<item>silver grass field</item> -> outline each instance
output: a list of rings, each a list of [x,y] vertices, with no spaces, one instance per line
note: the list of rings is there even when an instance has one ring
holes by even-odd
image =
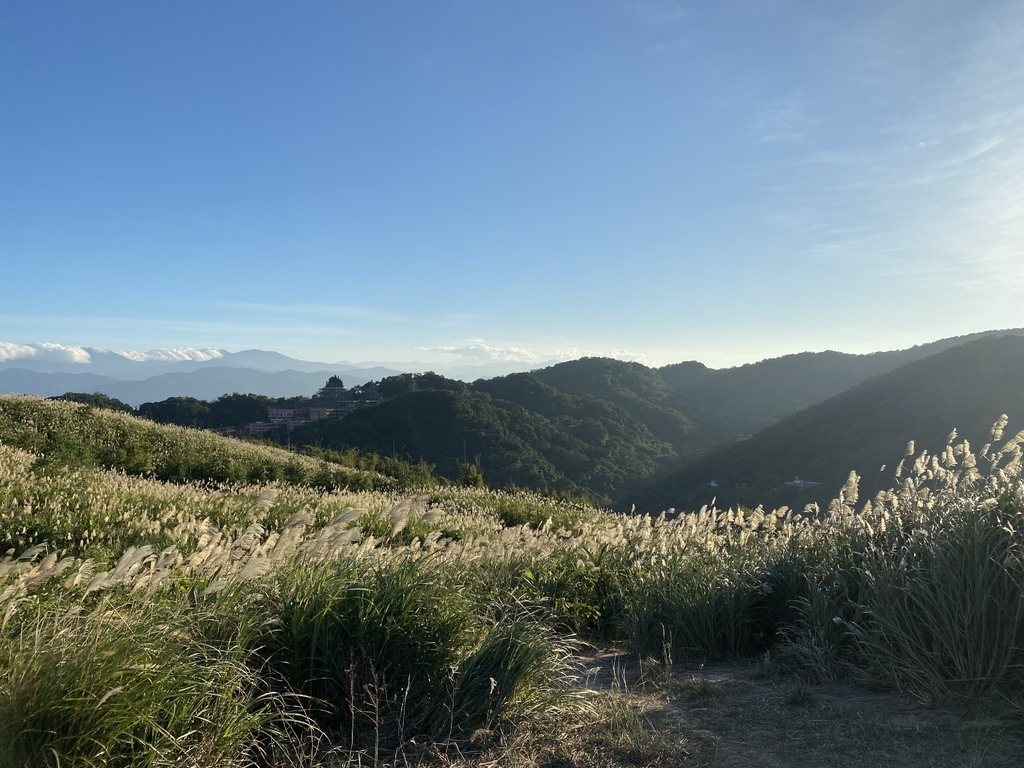
[[[1019,718],[1024,710],[1024,487],[1020,474],[1024,431],[1006,440],[1004,416],[979,450],[951,434],[946,448],[934,455],[909,449],[888,490],[862,500],[854,473],[828,509],[743,509],[622,515],[524,493],[400,482],[271,448],[149,423],[68,403],[0,397],[0,766],[428,765],[513,741],[517,732],[550,733],[600,716],[592,697],[577,687],[578,657],[589,647],[616,647],[665,665],[685,659],[768,658],[777,668],[809,680],[845,680],[908,692],[922,702],[986,703]]]

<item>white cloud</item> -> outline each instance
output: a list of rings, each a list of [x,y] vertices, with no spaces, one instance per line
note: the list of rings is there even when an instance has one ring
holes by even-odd
[[[39,356],[45,359],[52,359],[80,364],[86,364],[90,362],[91,358],[89,353],[86,349],[76,346],[70,346],[54,343],[42,343],[35,345],[40,352]]]
[[[558,350],[547,358],[553,360],[566,361],[579,359],[585,357],[593,357],[612,358],[617,360],[640,363],[649,366],[657,365],[649,356],[623,349],[604,350],[584,349],[572,347]]]
[[[961,125],[957,135],[950,133],[945,140],[914,154],[894,146],[880,148],[872,161],[863,164],[858,171],[837,166],[833,170],[844,183],[842,191],[871,226],[863,226],[857,237],[825,240],[817,244],[817,253],[837,259],[879,262],[888,273],[920,273],[925,279],[970,288],[1024,289],[1024,111],[1020,111],[1021,125],[997,135]],[[824,221],[831,220],[834,214],[823,206],[818,210]]]
[[[55,362],[68,362],[85,365],[93,362],[92,355],[103,353],[115,354],[136,362],[157,361],[175,362],[180,361],[205,361],[220,358],[223,354],[222,350],[211,348],[187,348],[153,349],[146,352],[127,350],[115,350],[92,347],[69,346],[57,343],[44,342],[27,344],[0,342],[0,362],[24,359],[44,360]]]
[[[159,361],[164,362],[191,361],[201,362],[216,359],[223,357],[223,353],[220,349],[210,348],[197,349],[193,348],[172,348],[170,349],[153,349],[145,352],[126,350],[105,350],[137,362]]]
[[[36,343],[25,345],[0,341],[0,361],[5,361],[29,358],[59,362],[69,362],[81,364],[88,364],[91,359],[89,353],[83,347],[70,346],[54,343]]]
[[[535,350],[519,346],[498,347],[490,345],[479,339],[472,339],[467,344],[427,348],[418,348],[418,351],[431,352],[457,356],[463,360],[533,364],[570,361],[585,357],[606,357],[626,361],[638,362],[647,365],[652,365],[651,359],[646,355],[622,349],[602,350],[573,347],[556,349],[550,352]]]
[[[916,37],[912,32],[921,19],[906,2],[902,13],[868,21],[859,34],[835,38],[833,47],[840,50],[850,38],[858,42],[847,51],[848,74],[860,74],[873,85],[862,92],[846,91],[846,102],[864,104],[865,108],[849,123],[810,135],[801,125],[802,100],[767,105],[753,122],[751,132],[760,141],[806,141],[809,149],[800,160],[780,159],[777,172],[796,182],[795,201],[768,200],[761,218],[773,225],[800,228],[809,235],[807,253],[824,261],[861,265],[879,277],[902,277],[920,285],[987,292],[1007,298],[1024,296],[1024,94],[1018,86],[1024,76],[1024,60],[1017,54],[1024,45],[1024,13],[1018,3],[994,3],[988,12],[970,16],[959,25],[937,22]],[[843,143],[831,147],[822,142],[841,136]],[[829,101],[828,94],[815,93],[815,100]]]
[[[654,366],[659,364],[647,355],[623,349],[615,349],[603,356],[614,358],[618,360],[634,362],[640,363],[647,366]]]
[[[521,347],[496,347],[486,344],[483,340],[473,339],[467,344],[460,346],[447,346],[428,348],[417,348],[418,351],[432,352],[458,356],[464,359],[509,362],[519,362],[530,363],[538,361],[538,356],[528,349]]]
[[[0,362],[33,357],[37,354],[37,350],[31,346],[18,344],[7,342],[0,342]]]

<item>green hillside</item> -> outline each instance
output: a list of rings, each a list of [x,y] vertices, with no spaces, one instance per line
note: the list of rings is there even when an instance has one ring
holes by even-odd
[[[583,358],[572,362],[563,363],[533,372],[540,381],[568,394],[593,397],[619,406],[648,428],[659,439],[670,444],[680,453],[688,452],[695,426],[686,415],[673,407],[670,401],[670,388],[658,372],[640,364],[605,358]]]
[[[393,490],[416,488],[433,481],[426,469],[351,453],[342,462],[318,459],[268,445],[246,442],[191,428],[159,424],[118,411],[67,401],[47,401],[32,397],[0,396],[0,437],[6,445],[36,454],[40,465],[58,470],[67,465],[102,468],[173,482],[211,481],[216,482],[253,482],[280,481],[312,487]]]
[[[353,447],[384,454],[396,454],[432,464],[439,475],[457,480],[469,464],[481,472],[486,483],[495,488],[514,486],[611,497],[624,482],[651,475],[665,457],[673,455],[671,446],[656,439],[646,427],[621,408],[596,399],[566,395],[537,381],[527,373],[475,384],[460,391],[455,382],[443,389],[417,389],[391,397],[376,405],[359,409],[342,420],[312,423],[296,428],[289,438],[297,445],[312,444],[335,448]]]
[[[1018,330],[988,332],[950,338],[902,350],[864,354],[850,354],[831,351],[793,354],[727,369],[710,369],[700,363],[686,362],[659,368],[658,372],[672,391],[667,404],[687,414],[696,426],[694,446],[705,449],[722,442],[753,433],[783,416],[827,399],[873,377],[896,369],[906,364],[975,340],[1005,334],[1021,334]]]
[[[717,449],[844,390],[914,361],[985,339],[1021,339],[998,332],[944,340],[902,351],[857,355],[829,352],[792,355],[731,369],[711,370],[698,363],[684,363],[655,370],[639,364],[603,358],[586,358],[531,372],[465,384],[432,373],[392,376],[377,385],[385,400],[377,406],[363,408],[339,421],[304,425],[288,437],[293,443],[340,449],[350,448],[428,462],[444,478],[459,479],[470,464],[492,488],[513,486],[589,495],[619,508],[673,506],[696,507],[718,495],[726,501],[795,503],[821,499],[845,479],[846,465],[861,467],[882,455],[872,441],[862,441],[856,450],[814,448],[813,461],[802,463],[791,459],[770,428],[750,446],[730,448],[739,459],[717,461]],[[797,493],[782,485],[798,475],[820,484],[816,491]],[[776,463],[750,459],[745,451],[770,442]],[[894,430],[915,431],[919,424],[912,419],[888,420]],[[708,449],[714,451],[689,468],[688,462]],[[879,429],[873,440],[885,440],[885,429]],[[815,420],[817,411],[799,418]]]
[[[676,466],[634,487],[635,501],[646,508],[693,508],[717,498],[719,503],[774,506],[785,504],[799,508],[810,502],[824,503],[835,495],[852,469],[864,478],[862,485],[867,492],[888,486],[909,439],[932,452],[941,451],[952,428],[980,449],[993,422],[1003,413],[1009,414],[1012,425],[1024,426],[1024,337],[1006,336],[978,339],[916,361],[862,383],[838,395],[789,416],[746,439]],[[797,476],[819,484],[803,491],[783,485]]]

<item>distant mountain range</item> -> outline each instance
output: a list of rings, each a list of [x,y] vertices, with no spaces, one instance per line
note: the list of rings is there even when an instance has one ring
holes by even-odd
[[[311,395],[324,385],[334,371],[299,372],[294,370],[267,372],[254,369],[213,366],[194,371],[163,373],[140,380],[127,380],[87,373],[43,373],[14,368],[0,371],[0,394],[32,394],[49,397],[71,392],[100,392],[134,406],[180,396],[209,400],[234,392],[259,394],[275,397],[288,397],[298,394]],[[388,369],[339,371],[347,385],[352,386],[399,373]]]
[[[396,368],[314,363],[256,350],[234,353],[205,350],[189,359],[129,360],[115,353],[89,350],[91,373],[82,372],[82,364],[23,358],[0,361],[0,390],[53,396],[69,392],[102,393],[134,405],[183,396],[212,400],[233,392],[282,397],[313,394],[333,374],[350,386],[376,381],[383,401],[360,409],[341,420],[308,423],[288,435],[291,442],[340,449],[353,448],[429,462],[441,474],[457,480],[471,465],[494,487],[517,486],[588,495],[622,509],[694,509],[706,503],[801,507],[810,502],[825,503],[835,495],[852,469],[861,474],[864,497],[891,484],[893,470],[909,440],[937,452],[952,427],[977,444],[1000,413],[1010,414],[1011,426],[1024,424],[1024,328],[945,339],[905,350],[858,355],[837,352],[801,353],[717,371],[694,361],[657,368],[605,358],[586,358],[504,375],[465,376],[471,383],[446,375],[403,372]],[[805,485],[786,485],[799,475]]]
[[[135,356],[98,348],[60,348],[65,354],[55,355],[46,347],[55,345],[18,345],[21,355],[0,356],[0,394],[27,394],[53,396],[69,392],[101,392],[135,406],[176,396],[188,396],[207,400],[235,392],[281,397],[313,394],[332,375],[340,375],[348,386],[353,386],[405,372],[435,370],[453,378],[472,380],[521,371],[525,364],[500,361],[478,365],[434,366],[417,362],[388,364],[323,363],[295,359],[273,351],[253,350],[230,352],[219,350],[189,350],[191,357],[176,360],[175,351]],[[42,354],[27,353],[37,348]]]
[[[879,352],[868,354],[850,354],[831,351],[793,354],[728,369],[713,370],[694,362],[671,365],[658,370],[671,389],[670,403],[701,426],[700,447],[705,448],[736,437],[751,434],[788,414],[822,401],[873,377],[951,348],[985,338],[1006,335],[1024,335],[1024,328],[985,332],[944,339],[903,350]]]

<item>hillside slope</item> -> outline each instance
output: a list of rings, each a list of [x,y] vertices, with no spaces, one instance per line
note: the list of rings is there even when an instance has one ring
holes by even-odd
[[[534,376],[540,381],[568,394],[593,397],[619,406],[650,429],[657,438],[671,444],[678,452],[686,452],[690,447],[694,426],[688,417],[670,403],[671,390],[666,382],[655,370],[634,362],[627,362],[606,358],[583,358],[535,371]]]
[[[263,482],[276,480],[291,484],[327,489],[335,488],[396,490],[404,488],[398,477],[413,474],[404,466],[390,478],[358,467],[360,457],[353,456],[348,464],[316,459],[272,446],[224,437],[211,432],[160,424],[128,414],[67,401],[42,400],[34,397],[0,395],[0,444],[36,454],[39,466],[51,466],[56,473],[64,472],[68,466],[101,468],[172,482]]]
[[[693,509],[716,498],[720,506],[734,504],[801,507],[811,501],[823,503],[834,496],[852,469],[863,477],[862,492],[888,486],[909,439],[915,439],[918,449],[941,450],[953,427],[980,449],[993,422],[1003,413],[1010,414],[1011,428],[1024,426],[1024,336],[1004,336],[979,339],[902,366],[789,416],[748,438],[673,467],[628,490],[639,507]],[[797,476],[819,484],[803,491],[783,485]]]
[[[698,362],[686,362],[659,368],[658,372],[671,390],[666,404],[687,414],[697,427],[694,443],[702,449],[738,436],[752,433],[781,417],[827,399],[875,376],[889,372],[909,363],[976,340],[1004,335],[1021,335],[1024,331],[1023,330],[992,331],[944,339],[907,349],[866,354],[851,354],[832,351],[793,354],[727,369],[710,369]]]
[[[475,465],[491,487],[515,486],[612,496],[623,483],[651,475],[664,459],[673,455],[671,446],[655,438],[650,431],[621,408],[594,398],[573,397],[543,385],[528,374],[520,374],[476,384],[471,391],[461,384],[447,388],[414,389],[394,396],[376,405],[360,409],[341,420],[311,423],[297,428],[291,435],[292,442],[342,449],[347,447],[426,460],[441,475],[457,479],[467,464]],[[435,380],[430,386],[442,387]]]

